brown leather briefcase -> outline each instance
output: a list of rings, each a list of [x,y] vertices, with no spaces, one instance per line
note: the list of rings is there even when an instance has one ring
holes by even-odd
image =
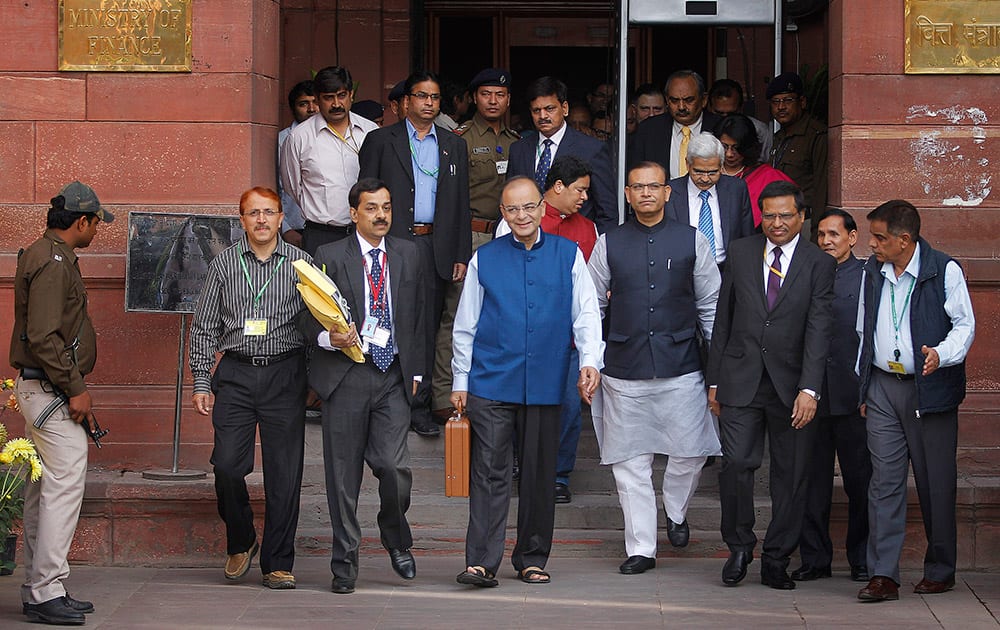
[[[470,461],[470,450],[471,434],[470,423],[467,417],[456,411],[447,422],[445,426],[445,452],[446,496],[465,497],[469,496]]]

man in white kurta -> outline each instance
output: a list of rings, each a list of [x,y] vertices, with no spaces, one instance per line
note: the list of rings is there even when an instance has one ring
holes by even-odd
[[[591,409],[604,464],[611,464],[624,516],[627,559],[619,568],[622,574],[638,574],[655,567],[657,519],[655,494],[652,481],[652,464],[655,453],[669,456],[663,482],[664,506],[668,520],[668,536],[673,546],[684,547],[690,536],[685,514],[707,456],[720,454],[720,443],[709,411],[698,343],[698,330],[706,343],[710,340],[721,279],[708,239],[695,228],[665,218],[663,209],[670,192],[662,166],[644,162],[630,170],[625,193],[636,216],[599,238],[589,263],[608,331],[600,400]]]

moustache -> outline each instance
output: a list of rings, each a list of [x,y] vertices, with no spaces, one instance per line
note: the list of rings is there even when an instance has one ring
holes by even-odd
[[[373,225],[378,226],[383,226],[388,225],[388,222],[383,220],[377,220],[373,222]]]
[[[345,113],[345,108],[339,107],[334,107],[329,110],[330,113]]]

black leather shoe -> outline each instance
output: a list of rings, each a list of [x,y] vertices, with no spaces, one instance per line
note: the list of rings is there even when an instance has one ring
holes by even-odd
[[[402,578],[408,580],[414,579],[416,572],[415,561],[412,554],[409,550],[401,550],[389,549],[388,551],[393,569]]]
[[[77,600],[68,593],[64,597],[65,603],[71,608],[82,613],[93,613],[95,609],[92,602],[80,600]],[[23,613],[27,615],[30,604],[25,602],[23,605]]]
[[[745,578],[748,565],[753,561],[753,556],[751,551],[732,551],[722,571],[722,577],[723,583],[729,586],[733,586],[739,583]]]
[[[680,524],[674,523],[668,516],[667,521],[667,534],[669,541],[673,547],[681,548],[687,546],[689,542],[690,531],[688,523],[686,519]]]
[[[815,567],[808,565],[803,565],[791,573],[791,579],[795,581],[811,581],[822,578],[828,578],[832,576],[831,566],[821,567]]]
[[[53,625],[83,625],[85,621],[84,613],[71,607],[64,597],[58,597],[39,604],[24,604],[24,613],[29,621]]]
[[[851,580],[857,582],[868,582],[870,578],[867,567],[866,565],[857,565],[851,567]]]
[[[630,557],[620,565],[619,569],[620,573],[628,575],[641,574],[648,570],[655,568],[656,563],[655,558],[651,558],[638,555]]]
[[[772,568],[762,567],[761,576],[761,584],[780,590],[792,590],[796,588],[796,583],[788,574],[784,568]]]
[[[556,483],[555,490],[555,504],[569,504],[572,500],[572,494],[567,484],[560,483]]]
[[[333,593],[340,594],[349,594],[355,592],[355,581],[347,578],[338,577],[334,577],[332,581],[332,585],[331,589]]]
[[[411,430],[423,437],[438,437],[441,433],[441,427],[431,421],[413,421],[411,424]]]

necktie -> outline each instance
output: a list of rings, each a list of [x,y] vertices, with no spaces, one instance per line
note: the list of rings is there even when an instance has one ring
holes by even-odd
[[[683,137],[679,147],[678,160],[678,174],[682,177],[686,175],[688,171],[686,160],[688,147],[691,136],[691,129],[687,126],[683,126],[681,130]]]
[[[780,247],[775,247],[773,251],[773,261],[768,272],[767,291],[767,299],[768,311],[772,310],[777,300],[780,289],[781,278],[778,274],[782,271],[780,258],[781,254]]]
[[[383,372],[387,371],[394,358],[391,321],[386,290],[387,280],[382,276],[381,255],[381,250],[377,248],[370,251],[372,260],[371,267],[372,284],[370,286],[369,315],[378,318],[380,326],[390,331],[389,339],[385,346],[381,347],[373,343],[369,343],[369,351],[375,365]],[[381,278],[381,283],[377,285],[373,284],[379,281]]]
[[[711,208],[708,201],[710,194],[706,189],[698,193],[701,200],[701,205],[698,226],[698,230],[707,238],[714,258],[716,254],[716,248],[714,231]]]
[[[535,181],[541,190],[545,190],[545,182],[550,169],[552,160],[551,147],[554,142],[550,139],[545,139],[543,143],[544,147],[535,172]]]

